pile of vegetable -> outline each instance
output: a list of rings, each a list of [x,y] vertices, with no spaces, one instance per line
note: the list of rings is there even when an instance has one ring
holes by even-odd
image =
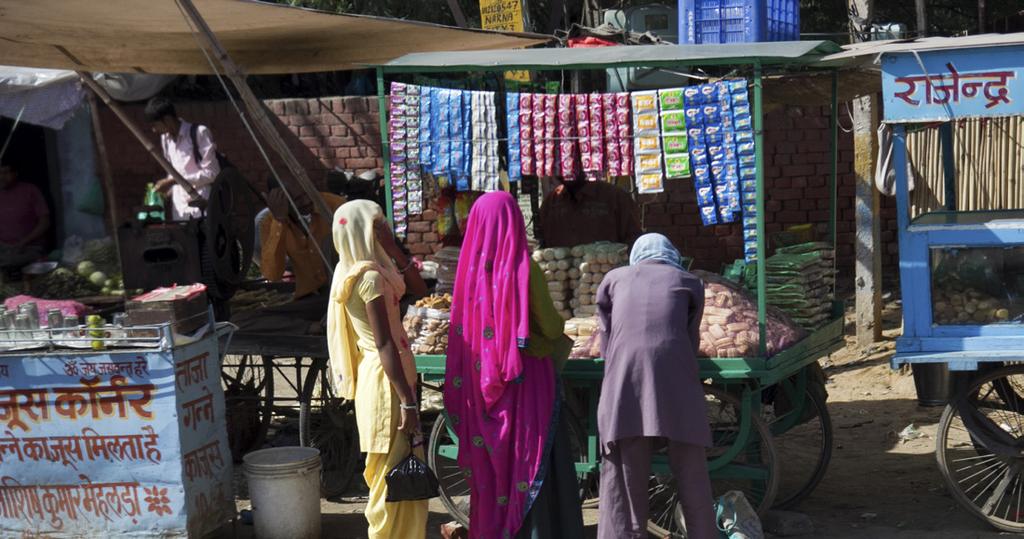
[[[1004,322],[1010,320],[1010,312],[1006,304],[998,299],[972,287],[965,287],[954,283],[937,288],[933,291],[933,317],[935,323],[947,325],[952,324],[986,324]]]
[[[575,258],[575,268],[579,273],[579,282],[574,286],[575,296],[571,305],[575,317],[584,317],[595,316],[597,309],[596,305],[597,291],[606,274],[616,268],[628,263],[628,246],[624,244],[601,242],[574,247],[571,252]]]
[[[757,304],[755,298],[746,290],[716,274],[700,271],[693,272],[705,282],[705,306],[700,328],[701,341],[699,351],[700,356],[716,358],[735,357],[751,357],[759,354],[759,333]],[[804,331],[780,310],[770,307],[767,313],[767,357],[772,356],[798,342],[804,335]]]
[[[96,295],[101,290],[102,286],[97,286],[88,278],[67,268],[60,267],[49,273],[32,279],[30,287],[32,296],[47,299],[66,299]]]
[[[548,248],[535,251],[532,256],[543,272],[555,307],[564,318],[571,318],[570,305],[572,299],[572,283],[579,278],[578,271],[574,271],[571,251],[567,248]]]

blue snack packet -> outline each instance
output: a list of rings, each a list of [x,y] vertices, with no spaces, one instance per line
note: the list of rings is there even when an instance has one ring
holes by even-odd
[[[730,90],[726,81],[717,81],[714,83],[715,89],[715,98],[720,101],[723,100],[730,100]]]
[[[756,164],[756,155],[740,155],[738,158],[738,162],[740,167],[754,167]]]
[[[734,211],[727,206],[718,206],[718,215],[719,223],[725,224],[734,222]]]
[[[706,164],[702,165],[695,165],[693,162],[693,155],[691,152],[691,168],[695,184],[706,185],[711,185],[711,177],[709,168]]]
[[[721,124],[721,110],[717,104],[706,104],[701,109],[703,116],[703,121],[705,125],[716,124]]]
[[[739,175],[741,180],[750,179],[756,179],[756,173],[757,175],[756,167],[740,167],[739,171]]]
[[[715,202],[715,195],[714,188],[708,184],[704,186],[695,186],[699,206],[713,206]]]
[[[684,111],[687,126],[702,126],[704,123],[704,116],[702,107],[687,107]]]
[[[733,122],[733,128],[737,131],[748,130],[752,130],[752,121],[750,117],[743,116],[741,117],[734,117]]]
[[[720,121],[723,129],[731,131],[735,131],[735,121],[733,113],[730,111],[723,111],[720,116]]]
[[[735,93],[743,91],[747,91],[747,83],[746,79],[729,79],[725,81],[727,86],[730,93]]]
[[[746,103],[742,104],[732,103],[732,111],[734,115],[739,116],[751,116],[751,110],[750,105]]]
[[[709,142],[707,149],[708,157],[713,161],[721,161],[724,156],[724,147],[720,144],[712,144]]]
[[[740,190],[743,192],[749,191],[754,193],[756,190],[756,179],[739,179]]]
[[[701,105],[704,103],[704,98],[699,85],[684,87],[683,90],[684,107],[693,107]]]
[[[715,206],[703,206],[699,207],[700,214],[703,225],[706,226],[718,224],[718,218]]]
[[[743,204],[742,207],[743,214],[746,216],[757,217],[757,208],[756,204],[751,203],[749,204]]]
[[[754,143],[754,133],[750,130],[743,130],[741,131],[735,131],[735,139],[737,144],[744,143]]]
[[[746,88],[741,91],[732,92],[732,102],[734,106],[739,105],[749,104],[749,94]]]
[[[743,229],[752,229],[756,230],[757,220],[756,216],[744,215],[742,219]]]
[[[714,84],[703,84],[699,86],[702,97],[702,103],[710,103],[716,100],[717,94],[717,89]]]
[[[709,162],[707,149],[703,147],[690,147],[690,159],[692,167],[707,166]]]
[[[743,233],[744,243],[754,242],[756,246],[757,233],[756,229],[751,229],[744,227]]]
[[[745,142],[737,145],[736,150],[738,155],[755,155],[755,146],[753,142]]]
[[[756,203],[756,193],[751,191],[743,191],[742,194],[742,202],[745,204]]]

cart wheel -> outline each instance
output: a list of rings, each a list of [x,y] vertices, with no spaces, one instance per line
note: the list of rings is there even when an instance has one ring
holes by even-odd
[[[451,516],[464,526],[469,527],[470,497],[470,490],[463,471],[457,464],[458,442],[456,435],[449,427],[446,413],[441,413],[436,418],[429,437],[427,448],[428,464],[438,478],[440,486],[440,499]],[[578,419],[569,412],[567,419],[568,436],[570,443],[570,450],[574,462],[582,461],[586,453],[586,435]],[[581,501],[592,496],[595,491],[593,487],[596,483],[593,478],[579,476]],[[562,411],[567,412],[569,407],[563,407]]]
[[[804,392],[802,401],[795,399],[796,385],[792,379],[779,383],[775,404],[775,413],[766,419],[772,432],[779,465],[779,486],[774,508],[785,509],[793,507],[813,492],[824,476],[830,461],[833,445],[833,435],[831,419],[823,395],[807,388]],[[792,402],[802,402],[799,406],[785,405]]]
[[[961,506],[998,529],[1011,532],[1024,532],[1024,458],[996,455],[985,449],[980,440],[969,432],[957,407],[951,403],[945,409],[939,425],[936,455],[938,465],[950,492]],[[982,374],[968,384],[965,392],[967,405],[982,415],[979,420],[988,422],[1007,442],[1018,446],[1024,442],[1024,365],[1014,365]]]
[[[321,458],[321,493],[324,498],[331,498],[343,495],[347,490],[355,475],[362,459],[359,447],[358,431],[355,419],[354,402],[334,396],[332,387],[329,383],[329,374],[326,360],[317,360],[308,368],[304,385],[302,402],[308,404],[309,408],[305,418],[304,433],[308,433],[308,446],[319,450]]]
[[[221,379],[225,394],[226,416],[229,443],[234,461],[241,462],[243,455],[262,446],[266,438],[267,432],[273,416],[273,376],[272,359],[265,356],[239,355],[225,355],[221,366]]]
[[[721,462],[735,446],[743,432],[742,404],[740,400],[720,388],[705,386],[708,419],[711,427],[713,446],[707,453],[712,482],[712,491],[716,498],[732,490],[741,491],[760,515],[773,504],[778,483],[778,463],[772,437],[766,423],[758,416],[751,414],[747,428],[748,438],[737,454],[727,462]],[[685,538],[685,529],[681,507],[678,502],[676,484],[670,472],[652,474],[649,492],[649,512],[648,531],[658,537]]]

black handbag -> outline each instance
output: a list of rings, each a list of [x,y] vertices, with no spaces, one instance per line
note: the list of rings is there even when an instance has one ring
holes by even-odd
[[[388,472],[386,479],[387,489],[386,502],[395,502],[421,500],[429,499],[439,496],[439,483],[437,477],[427,464],[413,454],[411,445],[409,455]]]

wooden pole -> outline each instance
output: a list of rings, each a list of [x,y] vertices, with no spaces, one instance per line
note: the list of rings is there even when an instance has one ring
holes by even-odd
[[[333,217],[332,213],[304,169],[289,148],[268,117],[266,106],[256,97],[247,83],[244,71],[234,62],[200,14],[191,0],[176,0],[198,31],[198,36],[211,51],[240,95],[244,106],[254,126],[265,141],[269,143],[291,173],[299,186],[314,204],[318,213],[330,223]]]
[[[111,234],[118,260],[122,260],[118,231],[119,221],[116,200],[114,194],[114,185],[100,119],[98,102],[94,93],[90,93],[88,97],[89,101],[91,121],[96,151],[96,156],[99,163],[100,175],[105,192],[111,225]],[[124,296],[127,297],[127,292],[122,290]]]
[[[194,187],[178,173],[166,159],[161,151],[157,149],[149,137],[109,95],[100,85],[93,80],[91,74],[83,72],[76,72],[82,82],[112,110],[115,114],[165,171],[176,183],[184,188],[194,202],[203,200]]]
[[[447,0],[448,6],[451,11],[458,27],[468,28],[468,23],[465,15],[458,1],[459,0]]]
[[[917,29],[918,31],[918,37],[924,37],[928,36],[927,21],[926,0],[915,0]]]
[[[882,249],[880,229],[880,195],[874,184],[874,176],[876,164],[877,132],[879,122],[877,100],[872,94],[857,98],[853,102],[854,168],[855,176],[855,217],[856,233],[855,256],[855,316],[856,338],[858,346],[867,347],[882,339]],[[849,0],[850,25],[853,39],[861,42],[867,38],[872,18],[873,4],[872,0]]]

